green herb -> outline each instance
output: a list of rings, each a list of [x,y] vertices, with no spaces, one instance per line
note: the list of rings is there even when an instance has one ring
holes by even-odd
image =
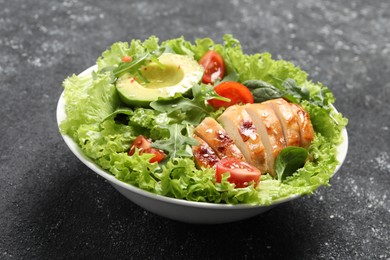
[[[251,91],[254,98],[254,101],[257,103],[263,102],[269,100],[283,97],[283,95],[281,91],[272,85],[268,83],[261,80],[248,80],[242,83]]]
[[[305,149],[301,147],[297,147],[291,146],[292,147],[287,147],[282,150],[277,157],[275,161],[275,170],[277,174],[278,178],[278,180],[282,181],[287,178],[286,177],[290,176],[300,168],[303,166],[308,156],[308,151]]]
[[[117,78],[126,73],[137,74],[142,74],[139,71],[140,67],[144,65],[149,61],[151,61],[155,62],[160,65],[162,64],[158,62],[158,57],[162,54],[164,53],[165,49],[164,47],[160,47],[160,48],[155,50],[152,52],[148,52],[144,54],[139,57],[135,57],[131,62],[121,62],[118,67],[117,67],[113,70],[113,74],[115,78]]]
[[[288,78],[283,81],[281,80],[281,84],[277,87],[271,84],[261,80],[247,80],[242,83],[252,92],[255,102],[261,102],[269,100],[283,97],[291,102],[299,104],[306,100],[311,104],[323,108],[328,111],[330,110],[329,104],[334,100],[332,93],[330,92],[328,88],[321,86],[319,87],[309,82],[305,85],[299,86],[295,80],[290,78]]]
[[[281,84],[284,88],[283,95],[283,97],[294,103],[299,103],[303,100],[307,100],[310,101],[310,93],[307,88],[301,87],[298,86],[295,80],[288,78]]]
[[[192,151],[191,146],[199,144],[195,139],[190,137],[190,133],[191,131],[188,125],[180,124],[174,124],[169,126],[169,130],[170,136],[168,139],[158,140],[152,143],[152,147],[166,151],[171,158],[180,157],[192,157]]]
[[[184,97],[180,94],[176,94],[174,97],[165,99],[160,98],[157,101],[151,102],[150,106],[157,111],[167,113],[169,117],[175,119],[179,122],[186,122],[195,125],[199,124],[206,116],[213,112],[213,108],[206,104],[206,100],[219,97],[214,91],[209,89],[208,85],[195,85],[192,89],[193,97],[192,99]]]
[[[122,107],[118,108],[113,112],[107,116],[107,117],[102,120],[102,122],[103,122],[111,118],[114,118],[118,116],[119,115],[126,115],[128,116],[133,115],[133,110],[131,108],[125,107]]]
[[[221,98],[215,92],[211,86],[207,85],[195,85],[192,89],[193,99],[184,97],[180,94],[176,94],[174,97],[168,98],[161,98],[158,100],[151,103],[150,105],[154,110],[166,115],[172,120],[166,121],[167,125],[160,125],[161,128],[169,129],[170,137],[162,140],[158,140],[153,143],[153,147],[166,151],[172,159],[176,156],[189,157],[193,156],[191,146],[199,144],[192,136],[192,131],[193,127],[199,124],[205,117],[209,116],[214,112],[212,107],[206,104],[206,100],[213,98]]]

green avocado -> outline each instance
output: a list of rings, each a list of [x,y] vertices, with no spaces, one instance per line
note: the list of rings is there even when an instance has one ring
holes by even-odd
[[[140,69],[142,77],[135,75],[126,74],[117,79],[116,86],[117,90],[122,101],[126,104],[132,106],[148,106],[151,102],[156,100],[160,97],[168,98],[173,96],[177,93],[185,93],[191,89],[195,83],[199,83],[203,75],[204,71],[203,67],[196,62],[192,57],[188,56],[169,53],[163,53],[158,59],[161,64],[157,64],[156,62],[151,62]]]

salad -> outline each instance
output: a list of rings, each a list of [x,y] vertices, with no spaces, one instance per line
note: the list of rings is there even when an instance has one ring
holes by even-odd
[[[61,133],[70,136],[80,147],[85,155],[119,180],[156,194],[190,201],[234,204],[245,203],[261,205],[269,205],[282,198],[313,193],[320,185],[327,185],[337,165],[337,147],[342,141],[341,133],[348,121],[332,107],[335,98],[327,87],[309,80],[307,73],[286,60],[273,60],[270,53],[244,54],[238,40],[231,35],[225,35],[221,45],[208,38],[198,39],[193,43],[181,37],[159,43],[158,37],[152,36],[144,41],[116,42],[98,58],[96,69],[87,75],[72,75],[63,81],[66,117],[60,124]]]

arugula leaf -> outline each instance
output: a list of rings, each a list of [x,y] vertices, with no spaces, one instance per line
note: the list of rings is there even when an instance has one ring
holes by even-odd
[[[156,101],[151,102],[150,105],[154,110],[161,112],[167,113],[169,117],[170,117],[176,120],[176,122],[185,122],[194,125],[198,124],[213,111],[212,107],[206,104],[206,100],[219,97],[214,91],[210,91],[206,85],[196,85],[192,88],[193,94],[193,99],[188,98],[184,97],[180,94],[176,94],[174,97],[166,99],[161,98]]]
[[[209,84],[203,84],[192,87],[192,91],[194,99],[197,103],[205,105],[205,101],[207,101],[211,99],[215,99],[223,101],[230,102],[230,99],[219,95],[216,93],[213,86]],[[210,110],[210,106],[206,106],[209,108]]]
[[[180,95],[176,95],[174,99],[160,99],[156,101],[150,103],[150,106],[157,111],[164,113],[167,113],[168,116],[174,119],[174,121],[178,123],[184,121],[189,122],[193,124],[196,124],[202,120],[202,114],[206,114],[205,113],[204,109],[196,104],[190,99],[184,97]]]
[[[133,110],[131,108],[125,107],[120,107],[118,108],[113,112],[107,116],[107,117],[102,120],[102,122],[106,121],[106,120],[114,117],[114,118],[118,116],[119,115],[125,115],[129,116],[133,115]]]
[[[275,170],[279,181],[283,181],[286,177],[290,176],[298,169],[303,166],[308,156],[308,151],[305,149],[301,147],[290,146],[285,148],[280,152],[275,161]]]
[[[140,41],[133,40],[131,43],[131,47],[130,48],[129,43],[125,42],[118,42],[112,45],[108,50],[104,51],[97,61],[98,68],[98,72],[109,71],[111,71],[116,68],[121,61],[122,56],[132,56],[136,53],[141,53],[144,51],[144,47],[142,46]]]
[[[137,72],[141,66],[145,65],[147,61],[152,60],[150,61],[158,62],[158,59],[157,59],[160,55],[164,53],[165,49],[164,47],[160,47],[152,52],[149,52],[142,55],[133,59],[131,62],[121,62],[118,67],[113,70],[114,77],[117,78],[124,74],[125,73],[137,73]]]
[[[158,140],[151,146],[168,152],[169,156],[173,158],[176,156],[189,157],[193,156],[191,146],[199,144],[192,136],[192,131],[193,127],[199,124],[205,117],[217,114],[211,106],[207,105],[206,101],[213,98],[224,99],[217,94],[216,94],[211,85],[206,85],[202,84],[193,86],[192,91],[193,97],[192,99],[184,97],[179,92],[173,98],[161,98],[151,103],[150,105],[154,110],[167,115],[171,120],[164,126],[160,125],[160,128],[164,128],[169,129],[170,135],[169,139]]]
[[[189,137],[189,130],[187,129],[188,125],[178,124],[174,124],[169,126],[170,138],[162,140],[158,140],[152,143],[152,147],[163,150],[168,152],[168,156],[172,158],[179,157],[177,156],[184,157],[192,157],[192,153],[191,146],[194,145],[198,145],[198,142],[193,138]]]

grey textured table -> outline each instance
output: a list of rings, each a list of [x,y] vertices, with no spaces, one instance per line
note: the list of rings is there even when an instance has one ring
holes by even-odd
[[[0,0],[0,191],[0,259],[102,258],[169,259],[233,258],[284,259],[390,259],[390,104],[390,2],[386,0],[370,1],[257,1],[253,0],[241,1],[110,1],[75,0],[57,1]],[[144,39],[153,34],[163,40],[183,35],[189,40],[209,36],[219,41],[224,33],[231,33],[240,40],[246,53],[269,51],[274,57],[290,60],[308,72],[314,81],[321,81],[333,91],[337,99],[336,106],[349,120],[350,149],[345,163],[341,170],[331,181],[331,187],[321,188],[313,195],[279,206],[266,213],[244,221],[222,225],[190,225],[169,220],[145,211],[124,198],[105,181],[89,170],[69,151],[58,132],[55,116],[56,103],[62,90],[61,82],[68,75],[79,72],[93,64],[100,53],[116,41],[125,41],[135,38]]]

